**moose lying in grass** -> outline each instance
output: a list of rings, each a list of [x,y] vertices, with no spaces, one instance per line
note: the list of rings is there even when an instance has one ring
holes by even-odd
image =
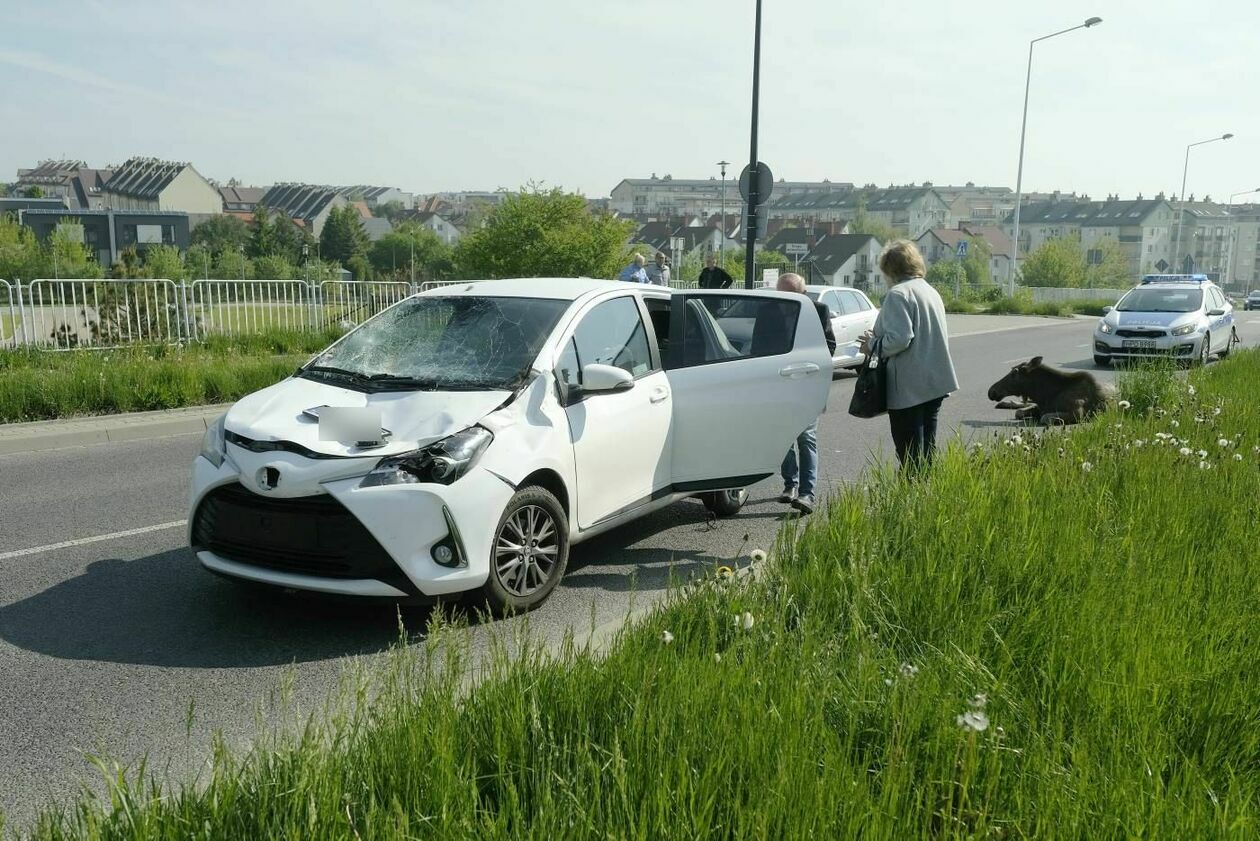
[[[1012,368],[1006,376],[990,387],[988,394],[989,400],[1000,401],[998,408],[1016,408],[1016,420],[1034,419],[1045,425],[1057,425],[1077,423],[1103,409],[1111,395],[1110,390],[1098,382],[1093,375],[1086,371],[1066,372],[1043,365],[1041,355]]]

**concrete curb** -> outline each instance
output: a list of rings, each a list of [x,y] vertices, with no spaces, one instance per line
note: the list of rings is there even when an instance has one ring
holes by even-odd
[[[225,412],[232,403],[178,409],[0,425],[0,455],[29,453],[100,444],[154,439],[176,435],[204,432],[210,422]]]

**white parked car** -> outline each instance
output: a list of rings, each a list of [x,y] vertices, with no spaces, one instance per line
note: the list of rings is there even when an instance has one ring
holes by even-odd
[[[208,430],[194,468],[188,538],[200,562],[211,572],[279,587],[355,595],[424,600],[477,589],[496,611],[529,609],[544,600],[564,573],[571,545],[686,497],[697,496],[722,516],[737,513],[751,484],[775,472],[794,437],[824,410],[830,383],[828,355],[816,310],[801,296],[767,291],[683,290],[585,279],[523,279],[460,284],[411,296],[361,325],[282,382],[241,399]],[[754,314],[746,342],[737,347],[713,315],[738,305]]]
[[[853,368],[861,364],[860,338],[863,333],[873,328],[879,311],[863,292],[852,288],[821,285],[808,285],[805,292],[814,301],[824,304],[831,314],[832,329],[836,339],[836,349],[833,361],[835,369]]]

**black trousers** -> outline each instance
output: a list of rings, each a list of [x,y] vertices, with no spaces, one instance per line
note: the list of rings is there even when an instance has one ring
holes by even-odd
[[[935,443],[938,415],[944,398],[942,397],[907,408],[888,411],[891,431],[898,459],[903,469],[924,466],[931,462],[936,448]]]

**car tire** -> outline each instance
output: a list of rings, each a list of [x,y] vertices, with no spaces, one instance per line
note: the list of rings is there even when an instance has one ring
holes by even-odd
[[[1210,360],[1211,354],[1211,333],[1205,333],[1203,339],[1198,357],[1195,363],[1199,366],[1206,366]]]
[[[1234,344],[1237,340],[1236,328],[1231,328],[1230,334],[1229,338],[1224,347],[1218,354],[1218,358],[1222,360],[1228,358]]]
[[[748,498],[748,492],[746,488],[709,492],[702,495],[701,500],[707,509],[719,517],[728,517],[736,515],[742,508]]]
[[[1108,356],[1094,354],[1093,360],[1096,367],[1105,368],[1111,366],[1111,358]]]
[[[551,492],[539,486],[528,486],[517,491],[509,501],[492,538],[489,575],[481,593],[486,604],[496,616],[530,611],[543,603],[565,574],[569,552],[569,526],[564,508]],[[512,554],[512,548],[523,550]],[[539,562],[540,557],[550,561]]]

